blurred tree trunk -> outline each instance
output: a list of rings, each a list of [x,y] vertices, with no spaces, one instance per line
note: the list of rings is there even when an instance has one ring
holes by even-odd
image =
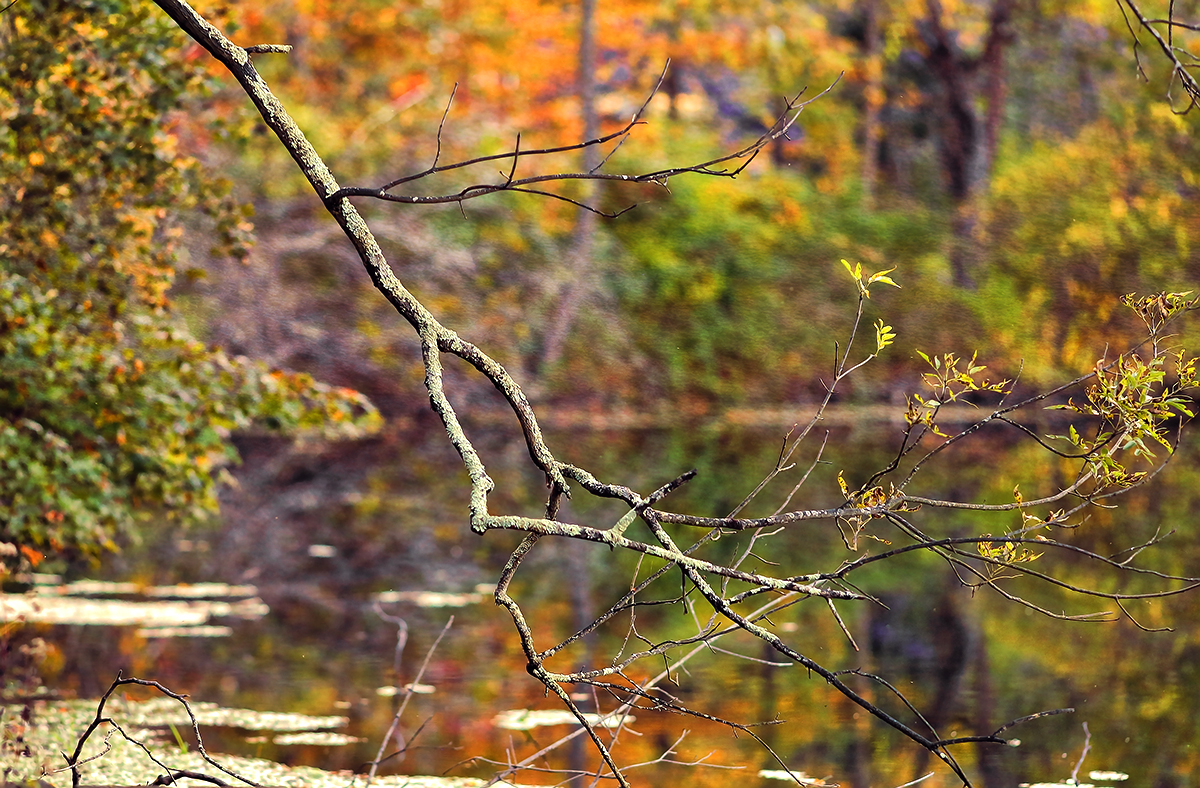
[[[566,260],[568,278],[554,310],[553,316],[547,325],[542,360],[543,369],[551,367],[561,358],[570,329],[593,284],[593,256],[596,213],[580,207]],[[595,105],[596,93],[596,26],[595,17],[597,0],[582,0],[581,8],[578,89],[581,106],[584,139],[590,140],[599,137],[599,123]],[[583,171],[590,171],[599,166],[601,160],[599,147],[591,146],[583,150]],[[597,192],[590,181],[583,181],[580,202],[590,204]]]
[[[983,52],[978,58],[968,58],[958,46],[953,33],[946,29],[940,0],[927,0],[926,42],[928,46],[926,62],[940,86],[939,117],[942,165],[954,212],[952,223],[953,236],[950,256],[955,284],[973,290],[978,260],[975,230],[978,223],[977,195],[982,192],[988,180],[1003,118],[1007,89],[1004,54],[1014,38],[1009,25],[1016,0],[993,0]],[[980,121],[975,109],[980,92],[986,104],[985,117]],[[982,90],[977,86],[978,72],[982,72]]]
[[[990,734],[998,727],[995,712],[995,699],[990,671],[987,640],[982,626],[978,626],[974,637],[973,660],[974,727],[976,735],[985,736]],[[983,788],[1001,788],[1015,783],[1005,766],[1003,749],[989,743],[979,743],[977,747],[978,767]]]
[[[584,629],[595,620],[598,608],[595,597],[592,567],[593,553],[588,544],[577,541],[565,545],[566,557],[562,564],[567,574],[561,579],[569,588],[569,598],[571,613],[571,626],[576,631]],[[591,748],[586,737],[580,736],[571,741],[568,752],[568,769],[578,772],[587,772]],[[594,664],[596,637],[594,633],[582,637],[575,647],[575,671],[586,671]],[[575,692],[572,697],[579,709],[586,713],[594,713],[598,711],[590,695],[585,692]],[[565,785],[576,786],[588,785],[592,780],[586,776],[578,776],[565,781]],[[568,522],[574,520],[568,500],[559,512],[559,516]]]
[[[986,107],[981,173],[982,178],[989,178],[996,155],[1000,130],[1003,123],[1008,91],[1007,75],[1004,57],[1006,48],[1014,42],[1015,36],[1010,26],[1015,0],[997,0],[992,7],[989,22],[989,34],[981,59]]]
[[[946,588],[929,609],[929,622],[934,656],[932,665],[933,683],[937,688],[932,701],[922,713],[929,725],[941,735],[947,735],[944,729],[956,716],[962,703],[961,690],[970,651],[970,634],[968,621],[961,608],[959,599],[964,593],[948,579]],[[928,769],[931,753],[925,749],[917,751],[912,779],[916,780],[924,775]]]
[[[879,21],[879,0],[863,0],[862,7],[864,22],[864,48],[863,57],[866,75],[861,178],[864,207],[868,210],[875,208],[875,198],[878,176],[878,165],[882,140],[881,113],[884,102],[882,47],[882,38]]]

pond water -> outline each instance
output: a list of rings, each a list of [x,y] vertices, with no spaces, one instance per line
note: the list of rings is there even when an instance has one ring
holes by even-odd
[[[528,674],[511,619],[490,598],[496,575],[520,536],[498,532],[478,537],[465,526],[466,483],[439,429],[418,420],[357,446],[286,449],[268,440],[243,440],[242,487],[226,496],[224,523],[182,534],[163,528],[101,568],[71,567],[64,578],[42,577],[30,593],[3,597],[5,673],[11,697],[22,676],[22,648],[40,642],[44,683],[57,697],[96,698],[120,672],[156,681],[209,706],[337,718],[322,728],[336,737],[291,736],[212,716],[203,730],[209,751],[335,770],[356,770],[373,758],[407,687],[414,689],[399,728],[411,747],[384,772],[485,777],[572,730],[560,717],[530,715],[561,709]],[[882,564],[858,580],[887,606],[839,606],[857,652],[824,604],[799,603],[771,620],[802,653],[833,669],[863,667],[885,676],[916,703],[946,735],[977,736],[1023,715],[1071,706],[1076,712],[1042,718],[1006,731],[1018,747],[962,745],[954,752],[965,770],[986,788],[1066,780],[1074,772],[1082,782],[1171,787],[1200,781],[1200,596],[1189,594],[1126,604],[1143,628],[1174,626],[1174,632],[1146,632],[1126,618],[1106,624],[1057,621],[983,591],[971,594],[940,561],[915,555]],[[766,725],[750,729],[780,756],[776,761],[753,737],[705,719],[639,709],[615,753],[638,785],[775,785],[783,765],[818,780],[852,786],[898,786],[933,770],[923,785],[954,786],[953,775],[800,668],[782,666],[759,642],[733,635],[716,650],[698,654],[665,685],[676,698],[712,717]],[[724,514],[771,468],[786,429],[713,423],[676,430],[549,430],[550,446],[599,474],[646,492],[693,466],[700,474],[671,504],[691,513]],[[1200,461],[1187,446],[1153,485],[1124,498],[1116,511],[1099,511],[1066,539],[1105,554],[1177,528],[1167,545],[1139,555],[1140,563],[1168,573],[1200,575],[1200,547],[1194,517]],[[533,554],[512,588],[546,647],[569,634],[578,616],[620,597],[638,568],[632,559],[601,547],[547,544]],[[1069,472],[1001,434],[986,434],[924,479],[919,493],[995,502],[1011,499],[1015,483],[1029,499]],[[837,472],[853,480],[886,463],[895,424],[879,421],[834,430],[825,456],[791,506],[827,505],[837,498]],[[492,510],[536,514],[544,491],[515,435],[483,421],[473,426],[497,487]],[[789,530],[761,543],[757,553],[797,574],[887,547],[865,538],[852,553],[832,524]],[[1078,585],[1130,592],[1149,590],[1152,577],[1104,573],[1070,555],[1046,555],[1036,566]],[[1046,585],[1017,579],[1005,586],[1050,610],[1076,614],[1113,608],[1102,600],[1083,600]],[[928,511],[921,526],[938,536],[1002,532],[1012,523]],[[565,659],[604,663],[621,650],[630,630],[627,615]],[[681,636],[692,621],[678,604],[639,612],[638,632]],[[616,522],[620,509],[575,497],[563,519]],[[767,491],[751,515],[775,508],[813,457],[811,452],[792,475]],[[592,755],[565,746],[538,765],[557,770]],[[526,784],[555,784],[563,778],[551,772],[526,771],[514,778]],[[662,669],[662,661],[630,668],[642,680]],[[422,672],[421,664],[451,617],[453,621]],[[862,686],[899,715],[904,709]],[[401,619],[407,636],[401,653],[397,648]]]

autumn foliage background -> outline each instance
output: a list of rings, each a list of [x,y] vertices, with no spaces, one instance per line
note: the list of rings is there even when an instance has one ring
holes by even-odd
[[[838,395],[850,419],[836,424],[848,473],[886,463],[869,405],[902,411],[926,364],[915,351],[978,356],[996,375],[1043,387],[1092,368],[1104,348],[1124,349],[1140,327],[1118,307],[1121,294],[1195,290],[1200,272],[1200,158],[1192,116],[1173,113],[1166,70],[1143,47],[1140,60],[1114,0],[863,0],[763,3],[609,1],[597,8],[596,104],[603,132],[622,127],[669,67],[645,118],[605,168],[629,173],[704,160],[757,139],[791,96],[831,90],[804,110],[791,139],[770,147],[737,179],[684,176],[663,187],[602,184],[588,198],[604,211],[636,210],[595,224],[585,265],[573,253],[581,212],[567,202],[502,194],[457,206],[414,207],[360,203],[400,277],[444,323],[508,365],[559,447],[620,468],[651,490],[667,469],[701,468],[685,499],[699,511],[728,511],[760,477],[782,434],[822,393],[857,297],[838,260],[893,274],[902,287],[873,302],[866,320],[884,317],[900,339]],[[116,0],[23,0],[0,17],[0,466],[0,561],[72,573],[96,568],[154,583],[171,559],[188,582],[217,577],[304,585],[313,569],[298,540],[337,546],[340,560],[314,595],[459,578],[494,582],[480,567],[503,565],[509,547],[465,528],[465,482],[428,405],[416,340],[364,277],[358,260],[236,86],[150,3]],[[441,163],[511,150],[571,144],[582,136],[578,5],[527,0],[283,2],[197,3],[240,44],[291,43],[292,53],[255,55],[255,63],[344,185],[376,185],[430,166],[441,138]],[[1078,665],[1074,645],[1026,622],[999,621],[995,662],[1023,695],[1005,714],[1052,706],[1068,678],[1093,687],[1144,685],[1172,672],[1166,651],[1118,631],[1130,658]],[[1051,483],[1062,467],[1005,446],[972,449],[947,485],[970,496],[1012,498],[1015,478]],[[1194,472],[1182,471],[1155,494],[1131,496],[1128,520],[1098,511],[1080,543],[1102,545],[1124,530],[1190,521]],[[447,370],[459,408],[490,457],[524,450],[488,385],[452,362]],[[1134,761],[1188,750],[1199,734],[1161,709],[1128,710]],[[542,480],[500,467],[497,508],[536,511],[545,504]],[[281,626],[309,626],[324,641],[344,623],[335,608],[271,602]],[[547,338],[572,282],[589,281],[559,357],[548,359]],[[414,183],[414,193],[444,193],[502,177],[495,163]],[[178,526],[208,518],[212,551],[181,554]],[[581,169],[576,152],[522,163],[519,172]],[[106,552],[139,539],[150,545],[150,569]],[[931,572],[920,587],[898,573],[894,586],[918,598],[944,593]],[[530,589],[558,619],[570,614],[556,585]],[[829,719],[843,713],[797,677],[780,698],[812,693]],[[816,469],[812,488],[834,495],[836,467]],[[1188,545],[1162,559],[1182,574],[1196,549]],[[154,669],[126,643],[111,658]],[[1013,645],[1024,638],[1051,645],[1029,659]],[[497,662],[518,652],[497,633],[491,642]],[[675,430],[669,438],[619,430],[649,425]],[[1195,446],[1185,442],[1176,468],[1194,466]],[[803,534],[780,549],[813,555]],[[1196,347],[1195,327],[1182,322],[1180,343]],[[827,620],[817,640],[839,640]],[[1195,651],[1195,632],[1176,641]]]
[[[708,418],[736,408],[800,407],[817,396],[854,296],[837,278],[839,258],[861,260],[871,271],[894,267],[905,289],[886,314],[907,348],[982,354],[992,367],[1037,386],[1090,368],[1105,345],[1122,346],[1134,328],[1115,307],[1124,292],[1188,291],[1197,278],[1197,149],[1190,116],[1173,114],[1157,59],[1136,56],[1118,5],[1108,0],[1062,3],[840,0],[795,3],[605,2],[596,10],[596,107],[602,133],[622,127],[669,69],[641,124],[604,167],[630,173],[703,160],[752,141],[766,130],[789,97],[832,89],[804,111],[790,139],[772,145],[739,178],[677,177],[666,187],[603,184],[586,198],[604,211],[637,210],[587,228],[592,247],[582,264],[574,252],[580,211],[568,202],[505,194],[448,209],[365,205],[401,277],[445,321],[507,364],[549,412]],[[135,509],[197,518],[214,510],[220,465],[236,457],[233,430],[322,428],[337,421],[371,431],[363,391],[391,418],[422,412],[421,371],[411,338],[369,287],[281,149],[253,116],[241,92],[151,7],[95,2],[31,2],[6,14],[5,239],[5,274],[25,277],[3,307],[7,363],[3,438],[15,463],[45,471],[3,498],[12,539],[39,555],[107,543],[114,531],[134,533]],[[344,185],[374,185],[431,165],[440,140],[440,163],[501,152],[576,143],[583,135],[579,51],[580,8],[567,3],[455,0],[324,2],[201,4],[243,43],[288,42],[291,54],[257,56],[256,63]],[[902,401],[924,363],[910,350],[857,378],[842,398],[859,403]],[[500,176],[492,163],[413,183],[413,193],[446,193]],[[565,353],[546,349],[573,281],[590,283],[568,315]],[[522,161],[517,172],[579,170],[580,153]],[[232,396],[206,417],[187,403]],[[120,395],[138,381],[151,387],[144,401]],[[332,390],[277,370],[311,372]],[[58,418],[48,437],[29,426]],[[583,198],[582,186],[567,183],[561,194]],[[31,388],[30,369],[51,376]]]
[[[641,204],[620,220],[600,223],[593,265],[602,284],[585,307],[564,360],[548,370],[539,362],[547,320],[573,273],[563,260],[578,213],[570,205],[516,195],[476,202],[464,209],[377,210],[383,216],[436,237],[440,254],[461,251],[461,266],[435,261],[410,230],[387,233],[405,269],[453,325],[463,326],[510,365],[528,370],[538,392],[570,398],[573,407],[689,401],[698,413],[734,405],[801,402],[816,391],[850,294],[836,284],[836,261],[843,256],[879,268],[897,266],[907,290],[893,319],[900,335],[918,347],[975,350],[1036,384],[1091,367],[1104,344],[1127,336],[1116,299],[1128,291],[1187,290],[1196,277],[1196,149],[1189,117],[1175,116],[1164,96],[1166,73],[1143,57],[1148,82],[1139,77],[1128,31],[1115,2],[1055,3],[860,1],[800,3],[602,3],[597,11],[597,104],[603,132],[622,126],[647,96],[669,58],[672,65],[647,119],[606,167],[612,171],[638,171],[700,159],[751,141],[768,126],[788,95],[837,87],[805,111],[791,140],[763,155],[740,179],[680,178],[665,189],[603,187],[598,204],[609,211]],[[525,148],[566,144],[583,134],[577,86],[579,8],[563,3],[243,3],[235,13],[244,41],[286,41],[298,48],[287,57],[258,58],[260,66],[344,183],[371,186],[431,164],[437,127],[455,84],[458,88],[442,136],[442,162],[510,150],[519,131]],[[269,138],[251,135],[236,154],[197,138],[198,147],[233,168],[259,204],[291,198],[302,187]],[[911,381],[915,355],[860,383],[856,395],[875,400]],[[497,177],[494,164],[459,177],[418,183],[427,194]],[[519,168],[579,169],[579,157],[564,157]],[[409,361],[378,338],[376,357]],[[259,222],[269,235],[279,202]],[[231,91],[220,115],[244,103]]]

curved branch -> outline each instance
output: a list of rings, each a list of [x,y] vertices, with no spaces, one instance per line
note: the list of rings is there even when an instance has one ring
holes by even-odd
[[[785,107],[768,131],[749,144],[731,153],[689,166],[666,168],[639,174],[609,174],[598,171],[615,152],[616,148],[605,157],[597,167],[585,172],[544,174],[513,180],[518,159],[542,157],[593,148],[618,139],[618,147],[635,127],[646,122],[640,118],[664,82],[665,70],[642,106],[625,126],[609,134],[574,144],[544,148],[521,150],[519,140],[513,149],[504,153],[478,157],[446,165],[435,165],[418,173],[393,180],[378,187],[340,187],[322,199],[334,203],[349,197],[368,197],[383,201],[415,205],[428,205],[457,203],[500,192],[522,192],[562,200],[612,219],[635,206],[629,206],[617,213],[608,213],[555,193],[526,188],[535,184],[564,181],[609,181],[666,186],[670,178],[685,174],[696,174],[732,178],[739,176],[761,150],[790,131],[805,108],[831,91],[840,81],[841,75],[817,95],[805,101],[799,101],[804,91],[785,102]],[[401,195],[390,193],[393,188],[439,174],[492,162],[512,160],[508,178],[498,183],[470,185],[455,193],[436,195]],[[445,114],[438,131],[438,156],[441,149],[440,141]],[[730,162],[741,162],[731,169],[716,169]]]

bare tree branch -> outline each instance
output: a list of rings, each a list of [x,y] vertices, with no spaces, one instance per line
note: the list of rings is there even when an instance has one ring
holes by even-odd
[[[498,577],[494,599],[510,615],[526,660],[526,670],[570,711],[580,729],[523,760],[514,753],[498,780],[538,763],[567,741],[587,734],[603,763],[590,775],[628,785],[615,755],[622,728],[634,708],[682,714],[728,726],[762,741],[747,724],[687,706],[658,686],[697,653],[718,653],[717,640],[740,632],[763,643],[786,661],[818,675],[844,697],[940,759],[966,786],[969,779],[949,748],[967,742],[1005,745],[1001,730],[1062,709],[1016,719],[989,736],[943,739],[915,706],[881,676],[823,665],[777,635],[769,617],[805,599],[823,599],[851,643],[855,642],[833,601],[880,603],[848,577],[871,563],[923,552],[942,558],[963,586],[991,589],[1001,597],[1055,618],[1094,620],[1111,612],[1080,615],[1056,614],[1005,588],[1008,578],[1023,575],[1084,598],[1112,599],[1126,616],[1124,600],[1161,597],[1193,590],[1200,579],[1134,566],[1133,559],[1162,540],[1158,536],[1131,549],[1124,562],[1040,536],[1041,529],[1073,527],[1074,517],[1145,484],[1167,463],[1174,448],[1166,428],[1179,413],[1176,399],[1185,383],[1159,384],[1151,375],[1133,392],[1114,377],[1165,363],[1161,330],[1166,321],[1147,321],[1149,347],[1099,364],[1093,372],[1051,390],[1012,402],[1014,383],[979,380],[974,362],[963,369],[949,355],[926,377],[934,395],[910,399],[905,429],[890,462],[855,490],[838,475],[842,494],[823,507],[789,510],[791,500],[826,453],[827,431],[798,481],[770,517],[741,516],[777,478],[801,466],[798,454],[825,416],[840,386],[890,344],[879,323],[874,352],[856,350],[870,284],[893,284],[884,271],[867,278],[847,264],[861,294],[845,342],[835,343],[832,376],[810,420],[783,437],[774,464],[726,518],[667,511],[664,500],[696,476],[693,470],[676,476],[647,495],[558,459],[545,441],[533,409],[514,377],[498,362],[437,320],[396,276],[351,198],[364,197],[406,204],[458,203],[499,192],[528,193],[565,201],[607,216],[616,216],[552,190],[554,184],[579,180],[659,184],[683,174],[737,177],[765,146],[787,133],[806,106],[834,87],[803,102],[797,94],[769,130],[748,146],[701,163],[628,176],[600,171],[639,123],[658,86],[629,122],[613,133],[571,145],[525,150],[520,137],[508,152],[441,165],[443,135],[452,104],[442,113],[431,167],[372,188],[341,186],[253,66],[250,53],[279,50],[237,47],[182,0],[154,0],[169,16],[233,74],[353,245],[372,282],[419,338],[430,407],[441,422],[470,479],[469,523],[473,532],[514,531],[524,534]],[[638,575],[605,611],[550,648],[540,649],[535,627],[512,592],[513,580],[542,540],[569,539],[637,554]],[[1072,482],[1032,500],[984,504],[909,493],[924,470],[994,423],[1035,441],[1051,457],[1079,464]],[[447,354],[464,360],[498,390],[520,428],[529,457],[548,487],[544,518],[492,512],[488,506],[494,483],[449,398],[442,362]],[[796,571],[759,558],[779,529],[817,526],[838,528],[850,551],[863,553],[830,571]],[[1030,567],[1025,546],[1084,558],[1108,570],[1160,581],[1163,587],[1145,593],[1118,594],[1087,588]],[[943,509],[1018,515],[1020,522],[999,536],[931,537],[916,518]],[[627,612],[630,621],[620,650],[608,663],[561,673],[548,663]],[[1068,392],[1087,401],[1065,403],[1088,437],[1072,432],[1072,450],[1018,422],[1016,413],[1060,401]],[[438,195],[404,195],[392,190],[428,177],[502,161],[501,179]],[[596,498],[620,501],[626,509],[615,523],[573,523],[558,520],[561,501],[575,489]],[[518,167],[558,153],[595,149],[616,143],[599,165],[582,172],[518,175]],[[935,423],[944,403],[968,397],[973,401],[999,398],[980,418],[951,436]],[[691,630],[663,638],[638,627],[638,609],[676,604]],[[570,694],[567,685],[584,685],[618,703],[602,720],[616,726],[606,738]],[[1195,84],[1171,43],[1172,21],[1165,40],[1129,0],[1118,1],[1164,47],[1185,87]],[[862,676],[888,689],[902,708],[893,713],[846,683],[849,675]],[[646,659],[661,660],[667,669],[648,682],[630,679],[629,666]],[[876,525],[910,542],[872,556],[859,546],[882,540]],[[1175,293],[1161,298],[1173,315],[1197,307]],[[723,536],[747,534],[732,555],[711,548]],[[650,537],[644,541],[626,535],[639,520]],[[753,556],[766,571],[748,571],[742,567]],[[1029,510],[1054,506],[1063,508],[1036,516]],[[745,603],[762,594],[757,608],[747,613]],[[1167,456],[1154,457],[1150,444]]]
[[[1138,29],[1146,31],[1154,40],[1172,67],[1172,72],[1167,91],[1167,97],[1175,114],[1187,114],[1200,103],[1200,85],[1191,71],[1197,67],[1196,55],[1173,45],[1173,34],[1176,27],[1195,31],[1200,28],[1197,24],[1177,22],[1174,17],[1174,2],[1170,3],[1170,16],[1166,19],[1148,19],[1140,9],[1140,3],[1133,0],[1116,0],[1125,18],[1126,24],[1134,41],[1134,54],[1137,59],[1141,43],[1137,35]],[[1172,87],[1177,79],[1187,96],[1187,103],[1182,109],[1178,108],[1173,100]],[[1166,26],[1167,33],[1165,38],[1155,25]],[[1138,64],[1139,72],[1146,78],[1139,59]],[[1137,30],[1132,22],[1137,22]]]
[[[172,784],[176,777],[188,777],[204,780],[219,786],[226,786],[224,782],[214,777],[188,772],[174,772],[157,760],[145,745],[127,735],[111,718],[104,716],[104,709],[108,701],[119,687],[132,685],[150,687],[182,704],[190,720],[193,732],[197,741],[197,749],[203,760],[222,772],[247,785],[262,788],[258,784],[223,766],[212,758],[205,749],[198,722],[185,695],[175,693],[158,682],[132,677],[124,678],[119,671],[117,677],[99,700],[94,719],[80,736],[71,755],[62,754],[72,774],[72,788],[79,788],[81,774],[78,767],[92,758],[81,760],[82,750],[90,736],[103,724],[110,724],[127,740],[142,749],[153,762],[167,772],[166,782],[157,784]],[[105,738],[106,753],[108,748],[108,734]]]

